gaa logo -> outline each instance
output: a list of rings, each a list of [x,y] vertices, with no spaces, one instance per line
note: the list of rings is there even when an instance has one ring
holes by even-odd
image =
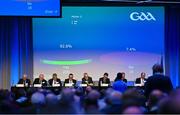
[[[149,12],[132,12],[130,15],[130,19],[133,21],[156,21],[155,17]]]

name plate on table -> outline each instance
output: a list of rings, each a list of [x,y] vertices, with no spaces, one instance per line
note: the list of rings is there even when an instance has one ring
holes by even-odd
[[[88,86],[93,86],[92,82],[91,84],[88,84]]]
[[[142,86],[142,84],[136,84],[133,86]]]
[[[42,85],[40,84],[34,84],[34,87],[42,87]]]
[[[54,84],[51,86],[56,87],[60,87],[60,84]]]
[[[110,85],[108,84],[101,84],[101,87],[108,87]]]
[[[87,84],[80,84],[81,87],[87,87]]]
[[[73,87],[73,83],[67,83],[66,82],[65,87]]]
[[[16,87],[24,87],[24,84],[17,84]]]

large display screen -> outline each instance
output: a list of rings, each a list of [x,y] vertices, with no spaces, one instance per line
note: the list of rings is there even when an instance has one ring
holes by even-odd
[[[68,77],[68,73],[73,73],[76,80],[81,80],[84,72],[88,73],[92,77],[94,81],[96,81],[103,76],[104,72],[109,73],[109,77],[112,81],[115,79],[117,72],[125,72],[127,80],[131,81],[138,77],[140,77],[140,73],[143,72],[147,73],[147,76],[152,74],[152,68],[153,64],[161,62],[161,58],[164,53],[164,7],[132,7],[98,6],[63,6],[63,15],[62,19],[56,19],[44,18],[46,19],[34,18],[33,21],[33,33],[34,55],[34,77],[36,78],[41,73],[45,74],[46,79],[50,79],[53,73],[57,73],[59,78],[63,80]]]
[[[60,0],[0,0],[0,16],[61,16],[61,10],[60,6],[61,6]]]

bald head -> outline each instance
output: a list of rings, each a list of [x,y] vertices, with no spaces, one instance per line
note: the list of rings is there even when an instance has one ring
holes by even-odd
[[[100,97],[100,93],[98,91],[94,90],[90,91],[87,97],[90,99],[95,100],[99,99]]]
[[[143,114],[142,110],[140,108],[135,106],[133,106],[126,108],[123,112],[123,114]]]
[[[108,97],[108,100],[110,104],[121,104],[122,94],[122,93],[117,91],[113,91]]]
[[[40,80],[43,80],[44,78],[44,74],[40,74],[39,77]]]
[[[39,105],[45,104],[45,97],[42,93],[38,92],[37,92],[33,94],[31,98],[31,100],[32,104]]]
[[[51,93],[50,93],[46,95],[46,103],[49,105],[56,105],[58,102],[57,96],[55,94]]]
[[[27,75],[25,73],[22,78],[24,80],[28,79],[27,78]]]
[[[151,107],[156,106],[161,99],[166,96],[162,91],[158,90],[153,90],[150,95],[148,101],[148,106]]]

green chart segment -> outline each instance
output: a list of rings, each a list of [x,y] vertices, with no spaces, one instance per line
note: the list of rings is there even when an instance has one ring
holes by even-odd
[[[78,65],[87,64],[93,61],[91,59],[87,59],[85,60],[42,60],[40,61],[44,64],[53,65]]]

